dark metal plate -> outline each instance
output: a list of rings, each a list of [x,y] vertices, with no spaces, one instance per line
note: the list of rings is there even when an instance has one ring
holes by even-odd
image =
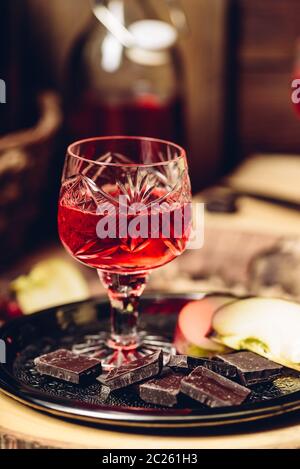
[[[80,386],[65,383],[39,375],[34,368],[32,358],[60,347],[70,347],[75,342],[80,342],[85,334],[107,330],[109,323],[109,307],[106,300],[99,300],[94,302],[90,301],[57,307],[13,321],[0,329],[0,338],[7,343],[7,363],[0,366],[0,386],[4,392],[30,406],[56,415],[88,422],[138,428],[162,428],[215,427],[228,424],[240,423],[273,417],[300,409],[300,375],[291,372],[273,382],[253,387],[253,391],[247,402],[240,406],[215,409],[209,409],[187,398],[183,398],[176,408],[170,409],[145,404],[138,396],[134,389],[121,390],[115,393],[104,403],[101,396],[99,384]],[[200,295],[145,296],[142,301],[142,312],[140,322],[140,327],[150,333],[172,337],[176,324],[178,312],[186,302],[204,297]]]

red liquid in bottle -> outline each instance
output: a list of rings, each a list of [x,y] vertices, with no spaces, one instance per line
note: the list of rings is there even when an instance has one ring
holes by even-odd
[[[87,94],[73,110],[69,112],[68,123],[69,131],[73,140],[89,137],[92,135],[99,136],[121,135],[142,136],[154,137],[164,139],[178,143],[183,143],[184,139],[184,126],[182,116],[182,105],[180,97],[176,96],[163,100],[152,94],[147,94],[139,96],[127,101],[113,103],[101,101],[91,94]]]

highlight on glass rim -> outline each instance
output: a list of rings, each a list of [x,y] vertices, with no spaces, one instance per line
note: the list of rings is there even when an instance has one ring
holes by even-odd
[[[28,459],[36,457],[35,449],[45,449],[50,463],[84,459],[85,466],[95,463],[125,465],[136,468],[144,464],[185,465],[218,462],[219,449],[267,449],[269,462],[275,449],[290,450],[275,453],[278,464],[282,453],[286,466],[292,449],[300,448],[300,216],[300,3],[293,0],[106,0],[0,0],[0,450],[9,465],[20,453],[7,450],[29,449]],[[248,453],[227,453],[229,463],[241,454],[241,468]]]

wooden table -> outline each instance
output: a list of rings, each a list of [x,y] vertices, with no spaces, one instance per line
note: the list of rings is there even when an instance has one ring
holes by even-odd
[[[0,449],[9,448],[13,449],[22,448],[49,448],[67,449],[71,448],[82,449],[134,449],[138,448],[149,449],[254,449],[260,448],[271,449],[300,449],[300,414],[297,418],[290,416],[280,423],[271,423],[267,424],[257,423],[249,429],[238,429],[236,434],[230,434],[233,428],[224,428],[221,435],[215,431],[208,434],[158,435],[128,433],[112,429],[98,428],[80,425],[55,418],[32,409],[0,393]]]

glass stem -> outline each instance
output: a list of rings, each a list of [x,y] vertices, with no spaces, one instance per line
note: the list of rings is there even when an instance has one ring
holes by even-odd
[[[109,346],[115,348],[125,348],[129,349],[136,348],[139,344],[139,338],[137,332],[137,328],[139,299],[144,290],[148,279],[147,273],[125,275],[121,274],[110,273],[98,270],[99,277],[105,287],[108,291],[111,307],[111,338],[109,342]]]

